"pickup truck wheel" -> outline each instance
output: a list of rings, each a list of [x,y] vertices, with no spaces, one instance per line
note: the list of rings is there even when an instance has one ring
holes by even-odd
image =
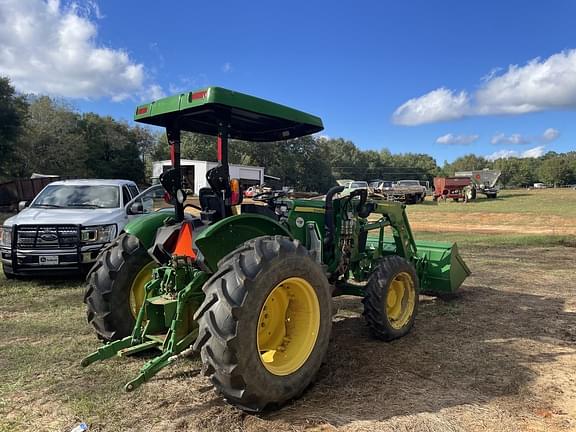
[[[87,320],[97,333],[97,337],[107,342],[123,338],[131,334],[134,326],[136,317],[144,298],[144,285],[152,278],[152,269],[157,266],[138,239],[134,236],[126,233],[121,235],[101,252],[96,262],[87,276],[87,290],[83,301],[87,306]]]

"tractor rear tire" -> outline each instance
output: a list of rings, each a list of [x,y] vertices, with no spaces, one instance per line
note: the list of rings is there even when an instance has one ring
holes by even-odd
[[[417,312],[419,300],[419,281],[413,265],[405,259],[399,256],[394,255],[383,258],[377,266],[368,281],[365,290],[365,296],[362,301],[364,305],[364,316],[371,332],[376,338],[386,341],[390,341],[401,337],[407,334],[413,326]]]
[[[137,237],[124,233],[105,248],[100,254],[96,262],[87,275],[87,290],[85,294],[84,301],[87,307],[87,321],[94,329],[99,339],[106,341],[111,341],[121,339],[131,334],[135,323],[135,319],[143,298],[143,286],[151,277],[152,268],[157,266]]]
[[[222,259],[218,265],[218,270],[204,286],[205,300],[194,316],[199,325],[199,334],[193,348],[201,354],[204,375],[209,376],[217,392],[229,403],[245,411],[258,412],[268,408],[276,408],[301,395],[315,378],[327,351],[331,329],[331,299],[328,281],[323,269],[311,257],[306,249],[298,242],[282,236],[267,236],[250,240]]]

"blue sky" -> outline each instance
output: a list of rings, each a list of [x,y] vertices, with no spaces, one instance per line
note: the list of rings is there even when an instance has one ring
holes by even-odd
[[[351,2],[293,1],[289,2],[251,1],[188,2],[178,1],[146,2],[109,0],[69,2],[34,0],[1,0],[0,9],[0,57],[0,74],[9,76],[20,91],[39,92],[67,98],[82,111],[92,111],[130,120],[136,103],[151,97],[212,85],[220,85],[286,104],[323,117],[326,136],[349,138],[361,148],[399,152],[427,152],[440,163],[470,152],[494,157],[510,155],[533,156],[549,150],[564,151],[575,150],[574,109],[576,105],[576,1],[488,1],[476,2],[454,1],[363,1]]]

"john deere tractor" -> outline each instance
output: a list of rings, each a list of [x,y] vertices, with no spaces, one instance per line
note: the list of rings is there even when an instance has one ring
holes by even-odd
[[[200,353],[204,371],[225,401],[249,412],[279,406],[300,395],[314,379],[327,351],[331,329],[331,296],[349,294],[362,296],[367,329],[377,338],[386,342],[406,335],[414,325],[420,293],[436,295],[453,293],[470,273],[453,243],[415,242],[402,204],[370,202],[364,189],[343,196],[341,186],[332,187],[325,196],[315,199],[290,199],[282,192],[268,192],[258,198],[265,204],[243,203],[239,180],[229,178],[228,141],[232,139],[271,143],[315,133],[324,128],[318,117],[268,101],[218,87],[213,87],[169,97],[136,107],[135,121],[165,127],[173,166],[159,178],[174,209],[143,216],[126,226],[124,233],[102,253],[89,275],[86,298],[88,320],[105,344],[82,361],[83,366],[115,356],[125,356],[152,349],[158,352],[124,388],[130,392],[178,357],[179,353],[192,349]],[[207,173],[208,188],[200,189],[199,218],[188,213],[180,166],[180,131],[188,131],[215,136],[219,164]]]

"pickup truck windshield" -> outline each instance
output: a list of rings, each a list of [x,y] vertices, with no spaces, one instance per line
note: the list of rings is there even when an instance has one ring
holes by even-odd
[[[400,185],[409,186],[421,186],[420,182],[416,180],[400,180],[402,181],[398,181],[399,186]]]
[[[350,188],[352,189],[357,188],[367,188],[368,186],[367,182],[352,182],[349,187]]]
[[[48,185],[38,196],[34,201],[31,207],[56,208],[118,208],[120,205],[119,187],[115,186],[53,185]]]

